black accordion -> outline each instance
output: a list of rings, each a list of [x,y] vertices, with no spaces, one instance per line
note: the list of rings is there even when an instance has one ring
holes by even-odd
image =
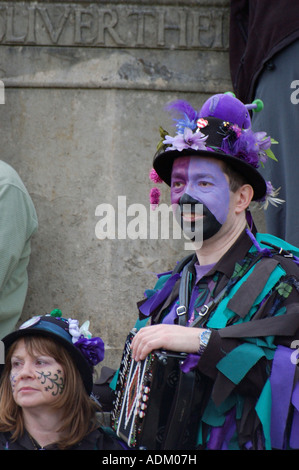
[[[127,337],[119,370],[118,379],[115,391],[115,397],[113,409],[111,413],[111,427],[121,439],[126,442],[129,447],[137,449],[156,450],[195,449],[204,389],[202,376],[195,370],[185,373],[181,371],[180,366],[187,354],[161,350],[155,351],[148,355],[145,360],[137,362],[132,359],[130,344],[137,331],[133,329]]]

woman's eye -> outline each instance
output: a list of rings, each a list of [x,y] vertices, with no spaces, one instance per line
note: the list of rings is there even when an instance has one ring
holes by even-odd
[[[14,368],[18,367],[20,365],[20,361],[14,361],[11,363],[11,367]]]
[[[51,362],[51,360],[46,358],[40,358],[36,359],[36,365],[38,366],[49,365]]]

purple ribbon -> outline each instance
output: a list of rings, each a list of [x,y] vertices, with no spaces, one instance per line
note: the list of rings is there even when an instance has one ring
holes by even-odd
[[[299,449],[299,382],[297,382],[297,383],[294,390],[292,398],[292,403],[295,409],[294,410],[292,426],[290,437],[290,447],[293,449]]]
[[[169,278],[162,289],[158,291],[141,305],[139,308],[143,315],[148,316],[150,316],[153,311],[169,296],[176,282],[180,277],[180,274],[175,274]]]
[[[210,438],[207,446],[209,450],[229,450],[229,443],[234,434],[236,429],[235,412],[235,407],[228,412],[226,417],[225,422],[223,426],[212,428]]]
[[[194,369],[197,365],[200,358],[201,357],[197,354],[188,354],[188,355],[180,367],[181,369],[184,373],[187,373]]]
[[[286,424],[289,412],[289,409],[291,402],[295,369],[295,365],[291,361],[292,350],[288,348],[279,345],[275,353],[271,373],[270,380],[272,395],[271,422],[271,442],[272,448],[279,449],[285,449],[285,436]]]

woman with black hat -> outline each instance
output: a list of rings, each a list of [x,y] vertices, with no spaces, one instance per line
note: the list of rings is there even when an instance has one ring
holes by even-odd
[[[1,368],[0,403],[0,450],[38,450],[42,449],[53,450],[89,450],[124,449],[120,442],[112,436],[105,433],[98,420],[99,405],[91,396],[93,380],[93,367],[104,358],[104,344],[101,338],[92,336],[88,330],[90,322],[85,322],[80,328],[77,320],[62,318],[60,310],[54,310],[50,315],[38,316],[27,321],[16,331],[6,336],[3,340],[6,355],[4,364]]]

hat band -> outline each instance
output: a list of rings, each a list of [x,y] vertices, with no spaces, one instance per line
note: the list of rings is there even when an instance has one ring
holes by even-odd
[[[71,335],[67,332],[61,327],[54,323],[46,321],[41,319],[39,322],[34,325],[31,326],[30,329],[40,329],[42,326],[42,329],[51,333],[58,335],[72,344]]]

